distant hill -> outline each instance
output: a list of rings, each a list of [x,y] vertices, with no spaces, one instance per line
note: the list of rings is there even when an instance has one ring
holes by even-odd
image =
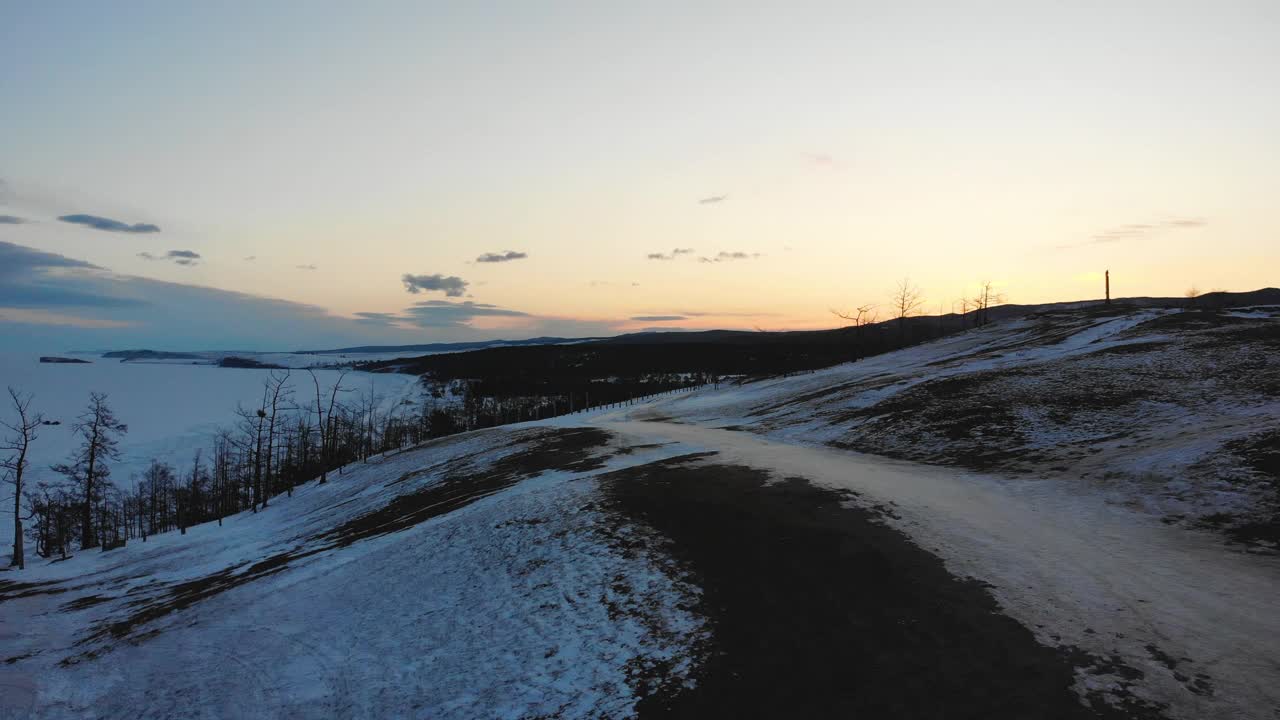
[[[613,344],[695,344],[718,343],[748,345],[779,343],[819,345],[848,342],[851,326],[822,330],[800,331],[756,331],[718,330],[675,332],[643,332],[620,335],[598,341]],[[1190,299],[1183,297],[1137,297],[1112,299],[1113,306],[1150,307],[1193,307],[1203,309],[1219,309],[1258,306],[1280,305],[1280,288],[1266,288],[1247,292],[1212,292]],[[1039,313],[1064,311],[1105,306],[1104,299],[1036,304],[1006,304],[994,306],[987,310],[988,323],[995,323]],[[922,315],[906,318],[906,336],[919,339],[974,325],[975,311],[962,314]],[[890,318],[865,326],[864,333],[898,332],[898,320]]]
[[[200,360],[205,358],[200,355],[184,352],[157,351],[145,349],[126,350],[104,353],[102,357],[126,361],[149,360]]]
[[[839,327],[822,330],[782,331],[713,330],[697,331],[647,331],[608,337],[571,338],[547,336],[516,340],[504,339],[462,342],[446,342],[400,345],[373,345],[293,351],[287,354],[323,356],[406,353],[439,354],[540,346],[599,345],[729,345],[733,346],[796,345],[815,347],[849,344],[851,333],[860,333],[862,341],[882,351],[890,345],[910,344],[975,326],[975,311],[963,314],[955,313],[913,316],[900,323],[897,319],[887,318],[861,328]],[[1113,305],[1139,307],[1194,307],[1209,310],[1238,307],[1280,305],[1280,288],[1265,288],[1247,292],[1212,292],[1190,299],[1183,297],[1138,297],[1113,299]],[[988,323],[994,323],[1038,313],[1067,311],[1104,305],[1103,299],[1027,305],[1007,304],[991,307],[986,312]],[[219,352],[175,352],[136,349],[107,352],[102,357],[130,361],[197,360],[214,361],[229,354],[245,358],[265,353]],[[810,367],[811,358],[799,363],[796,367]],[[275,360],[287,363],[275,353]]]
[[[217,367],[224,368],[247,369],[287,369],[284,366],[272,363],[264,362],[252,359],[233,356],[229,356],[220,359],[217,363]]]
[[[412,352],[435,353],[468,351],[496,347],[506,347],[579,343],[606,339],[597,337],[585,338],[539,337],[521,340],[499,340],[401,345],[380,345],[360,346],[322,350],[295,350],[293,354],[332,355],[341,354],[366,354]]]

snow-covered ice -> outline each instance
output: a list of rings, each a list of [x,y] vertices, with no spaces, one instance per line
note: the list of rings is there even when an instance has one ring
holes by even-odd
[[[6,385],[34,396],[31,408],[61,425],[40,427],[38,441],[31,445],[27,483],[56,477],[49,465],[64,462],[78,443],[72,426],[85,407],[91,392],[105,392],[119,420],[128,425],[128,432],[120,441],[121,458],[111,464],[112,481],[124,488],[132,487],[132,476],[143,472],[153,458],[180,467],[187,465],[198,448],[208,449],[217,429],[235,423],[237,406],[254,407],[261,401],[264,382],[270,370],[233,369],[187,363],[128,363],[87,355],[75,356],[93,361],[89,364],[46,364],[38,362],[39,356],[57,353],[0,352],[0,392]],[[409,375],[349,373],[343,386],[382,397],[384,411],[391,408],[414,392],[417,378]],[[305,407],[315,388],[305,371],[292,372],[296,403]],[[0,508],[0,538],[12,538],[12,507],[7,504]],[[339,371],[320,369],[314,371],[327,391],[337,379]],[[0,405],[0,417],[10,418],[12,408]]]

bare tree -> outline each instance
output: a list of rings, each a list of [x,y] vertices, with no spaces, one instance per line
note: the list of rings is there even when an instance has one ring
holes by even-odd
[[[269,396],[267,422],[266,477],[269,484],[272,475],[278,412],[282,409],[282,403],[287,403],[291,397],[292,391],[288,384],[290,373],[287,369],[281,374],[273,370],[264,384],[267,396]],[[270,489],[263,496],[262,506],[266,507]]]
[[[62,474],[79,486],[81,498],[81,549],[93,548],[97,542],[93,530],[93,512],[95,504],[102,500],[103,486],[109,480],[110,470],[106,462],[119,458],[118,435],[127,433],[127,425],[119,421],[107,403],[107,395],[103,393],[91,393],[88,407],[79,417],[72,429],[81,437],[81,446],[71,455],[70,462],[54,466],[54,470]]]
[[[361,445],[361,455],[363,460],[367,460],[375,451],[375,431],[379,421],[378,409],[384,399],[377,393],[374,378],[371,375],[369,391],[366,396],[362,391],[360,408],[363,427]]]
[[[1188,306],[1193,307],[1197,305],[1197,300],[1201,294],[1197,287],[1193,285],[1185,291],[1184,296],[1186,297]]]
[[[984,326],[989,323],[989,311],[992,306],[1005,302],[1005,296],[996,290],[993,282],[988,279],[979,284],[978,291],[972,301],[976,313],[975,318],[977,325]]]
[[[891,307],[898,322],[900,338],[905,343],[906,331],[906,319],[918,313],[919,309],[923,304],[923,294],[919,287],[913,285],[908,278],[904,278],[897,286],[891,297]]]
[[[175,493],[177,502],[177,515],[180,534],[185,535],[187,527],[191,525],[194,511],[198,506],[200,481],[202,476],[201,448],[197,448],[194,453],[191,472],[186,489]]]
[[[851,321],[854,327],[860,327],[874,322],[876,315],[875,310],[876,304],[867,304],[858,307],[849,312],[842,312],[831,308],[831,312],[840,318]]]
[[[242,476],[249,506],[256,513],[262,498],[262,440],[267,418],[266,408],[268,400],[267,390],[264,386],[263,395],[258,408],[238,406],[236,411],[239,421],[236,445],[248,459],[251,465],[251,472]]]
[[[953,302],[953,312],[957,304],[960,306],[961,327],[963,328],[971,308],[971,300],[967,297],[962,297]]]
[[[214,437],[212,491],[214,495],[214,511],[217,516],[219,526],[222,526],[224,517],[231,508],[235,507],[233,503],[235,485],[232,478],[233,456],[236,445],[231,432],[223,427]]]
[[[25,570],[21,506],[25,470],[29,464],[27,457],[31,443],[38,439],[38,429],[44,421],[42,413],[30,411],[32,396],[19,393],[14,387],[7,387],[8,393],[17,418],[15,423],[0,420],[0,426],[10,433],[0,443],[0,450],[10,454],[0,460],[0,468],[4,469],[14,488],[14,537],[11,565]]]
[[[327,411],[323,404],[321,387],[318,378],[312,369],[308,368],[308,372],[312,378],[316,395],[316,410],[318,430],[321,436],[320,448],[321,462],[321,476],[319,482],[322,484],[327,482],[327,471],[329,466],[332,430],[334,426],[333,421],[333,414],[339,392],[343,392],[342,383],[349,370],[342,369],[331,391]]]
[[[859,358],[865,355],[865,328],[875,323],[878,318],[877,306],[873,304],[865,304],[855,308],[851,311],[845,312],[833,309],[829,310],[838,317],[851,322],[854,330],[857,346],[856,351]]]

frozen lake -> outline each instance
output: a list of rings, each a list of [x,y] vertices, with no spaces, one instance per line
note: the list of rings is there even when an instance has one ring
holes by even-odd
[[[34,395],[32,410],[43,412],[47,421],[62,421],[60,426],[43,426],[30,454],[29,482],[55,476],[48,466],[65,460],[76,444],[72,427],[93,392],[107,392],[109,405],[130,430],[120,443],[121,459],[111,464],[113,481],[122,487],[131,487],[131,475],[142,472],[154,457],[181,468],[189,463],[196,448],[207,448],[216,429],[234,423],[237,405],[253,406],[260,401],[267,370],[219,368],[215,366],[171,363],[126,363],[89,355],[69,356],[93,361],[89,364],[40,364],[39,356],[58,353],[0,353],[0,393],[6,385]],[[348,374],[343,385],[365,393],[372,391],[383,398],[383,407],[391,407],[404,397],[413,397],[415,376],[353,372]],[[305,370],[293,370],[291,377],[297,405],[314,401],[314,385]],[[8,499],[0,507],[0,556],[7,557],[12,533],[12,504]],[[316,369],[324,391],[331,387],[339,375],[337,370]],[[0,414],[6,421],[14,418],[6,392]],[[2,487],[0,497],[9,498],[10,485]]]

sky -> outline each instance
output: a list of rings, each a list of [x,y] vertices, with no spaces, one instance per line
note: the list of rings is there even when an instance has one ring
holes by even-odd
[[[1280,2],[859,2],[437,3],[427,2],[9,3],[0,15],[0,348],[286,349],[539,336],[592,336],[654,328],[804,329],[838,325],[831,311],[878,303],[884,318],[892,288],[905,277],[924,292],[928,312],[949,311],[989,279],[1011,303],[1096,299],[1109,268],[1115,295],[1181,295],[1187,288],[1243,290],[1280,285]]]

